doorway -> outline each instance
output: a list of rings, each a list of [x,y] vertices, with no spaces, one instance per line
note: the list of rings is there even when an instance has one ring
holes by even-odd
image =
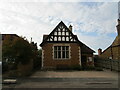
[[[87,66],[87,57],[86,56],[82,56],[81,59],[81,64],[83,68]]]

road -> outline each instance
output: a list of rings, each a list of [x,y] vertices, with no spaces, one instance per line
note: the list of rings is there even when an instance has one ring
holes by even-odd
[[[39,71],[37,72],[31,76],[26,78],[18,78],[18,82],[17,84],[7,85],[3,85],[4,88],[118,88],[118,76],[117,78],[118,74],[116,72],[104,71],[99,72],[95,71],[94,72],[92,71],[72,72],[54,72],[52,71],[44,72]],[[68,75],[68,73],[71,73],[71,75]],[[87,75],[84,75],[85,74]]]

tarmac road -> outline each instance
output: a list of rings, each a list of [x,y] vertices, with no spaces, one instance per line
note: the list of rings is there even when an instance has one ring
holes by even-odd
[[[2,87],[7,88],[118,88],[118,79],[112,78],[26,78],[22,79],[24,78],[20,79],[19,77],[18,82],[17,84],[5,85]]]
[[[118,74],[116,72],[106,71],[100,71],[102,72],[94,71],[85,71],[69,72],[57,72],[51,71],[43,72],[39,71],[37,72],[31,76],[26,78],[18,78],[17,84],[5,85],[3,85],[3,88],[118,88]],[[68,74],[72,73],[71,74],[71,75]]]

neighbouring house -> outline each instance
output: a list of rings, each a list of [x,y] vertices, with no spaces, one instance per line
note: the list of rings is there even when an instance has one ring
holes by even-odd
[[[18,39],[19,36],[15,34],[2,34],[2,42],[8,35],[11,40],[12,40],[17,37]]]
[[[105,59],[109,59],[120,60],[120,21],[118,18],[118,25],[116,26],[117,28],[117,32],[118,34],[112,44],[106,49],[102,52],[102,49],[99,48],[98,51],[98,56],[101,58]]]
[[[94,65],[93,57],[93,53],[96,52],[90,48],[86,45],[80,41],[78,39],[77,35],[74,35],[72,31],[72,27],[70,24],[69,28],[61,21],[53,30],[49,35],[43,35],[43,40],[41,44],[40,45],[42,48],[42,68],[45,69],[56,69],[54,68],[59,67],[76,66],[87,66],[89,64]]]

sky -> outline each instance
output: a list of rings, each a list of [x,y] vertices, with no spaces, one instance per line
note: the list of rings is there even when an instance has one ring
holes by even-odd
[[[68,26],[71,24],[73,27],[73,33],[78,36],[79,40],[91,48],[97,53],[98,48],[106,49],[112,43],[115,38],[117,34],[116,25],[117,25],[118,13],[118,2],[110,2],[106,1],[100,2],[94,1],[96,2],[91,1],[87,2],[79,1],[72,2],[74,1],[69,2],[65,0],[61,2],[60,1],[56,2],[53,0],[51,2],[48,0],[41,1],[37,0],[26,0],[22,1],[18,0],[1,0],[0,3],[0,32],[3,34],[17,34],[17,35],[25,37],[30,41],[32,36],[32,40],[37,43],[38,47],[39,48],[40,48],[39,44],[41,43],[43,38],[43,34],[49,34],[56,26],[61,21],[62,21]]]

